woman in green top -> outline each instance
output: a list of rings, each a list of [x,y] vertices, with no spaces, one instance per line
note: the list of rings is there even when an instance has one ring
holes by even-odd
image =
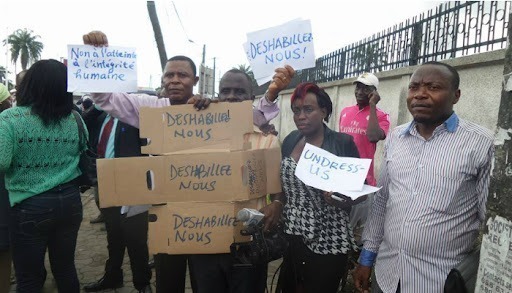
[[[40,292],[45,280],[44,256],[48,249],[51,267],[59,292],[71,293],[80,291],[74,260],[77,235],[82,219],[82,207],[79,190],[74,181],[81,173],[78,166],[80,154],[86,145],[79,145],[79,135],[77,123],[72,113],[73,103],[72,94],[67,92],[67,69],[65,65],[55,60],[41,60],[32,65],[21,82],[17,95],[18,106],[4,111],[0,115],[0,172],[5,173],[5,183],[11,207],[9,214],[9,229],[12,252],[17,281],[17,292]]]
[[[9,204],[7,191],[5,188],[3,172],[0,172],[0,292],[8,292],[10,288],[11,264],[11,258],[8,231],[8,216]],[[11,107],[10,96],[9,92],[6,86],[0,83],[0,113],[5,110]]]

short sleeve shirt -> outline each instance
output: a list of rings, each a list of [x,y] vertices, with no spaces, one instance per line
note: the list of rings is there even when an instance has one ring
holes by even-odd
[[[367,177],[367,184],[374,186],[376,185],[376,180],[374,174],[374,163],[373,161],[376,150],[376,143],[370,142],[366,135],[366,130],[368,126],[368,122],[370,113],[370,106],[367,106],[360,110],[358,105],[354,105],[343,109],[340,114],[339,129],[340,132],[348,134],[352,136],[357,147],[361,158],[368,158],[372,160]],[[389,115],[378,108],[376,109],[379,126],[387,136],[390,124]]]

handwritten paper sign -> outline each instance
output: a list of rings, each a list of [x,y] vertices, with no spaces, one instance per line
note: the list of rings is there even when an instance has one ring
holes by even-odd
[[[282,67],[286,64],[290,65],[296,70],[315,67],[315,57],[313,41],[313,37],[310,20],[294,20],[278,26],[250,33],[247,34],[247,42],[243,45],[255,78],[259,85],[271,80],[276,68]]]
[[[367,175],[371,161],[371,159],[363,159],[347,157],[339,157],[313,145],[306,143],[295,171],[296,176],[307,185],[326,191],[338,192],[344,194],[344,191],[362,191],[365,179]]]
[[[252,111],[252,101],[245,101],[238,103],[212,103],[206,110],[198,111],[190,105],[183,105],[160,108],[153,108],[145,107],[140,109],[140,138],[149,138],[149,145],[141,147],[142,153],[151,154],[165,154],[180,151],[189,151],[193,149],[220,148],[228,150],[239,150],[244,149],[244,134],[253,132]]]
[[[68,45],[68,92],[73,92],[77,91],[82,92],[132,92],[137,91],[137,55],[134,48],[118,47],[96,47],[89,45]]]
[[[494,218],[490,218],[487,223],[488,229],[488,233],[483,236],[480,254],[480,261],[477,278],[475,292],[487,293],[488,292],[512,292],[512,272],[510,269],[512,265],[512,222],[500,216]]]

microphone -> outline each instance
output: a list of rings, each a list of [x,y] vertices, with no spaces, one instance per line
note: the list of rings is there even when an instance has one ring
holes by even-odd
[[[248,208],[244,208],[238,212],[237,217],[238,220],[244,222],[244,226],[254,226],[258,225],[261,220],[262,220],[264,216],[265,215],[257,210]]]

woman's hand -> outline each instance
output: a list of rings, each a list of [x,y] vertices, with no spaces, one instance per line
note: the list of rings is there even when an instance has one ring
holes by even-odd
[[[362,196],[356,199],[355,201],[348,197],[339,193],[330,192],[324,191],[323,194],[324,200],[330,205],[344,209],[348,209],[352,207],[354,205],[366,200],[367,196]],[[341,200],[335,199],[332,196],[334,195],[340,199]]]
[[[264,220],[264,231],[268,231],[275,227],[279,222],[283,209],[283,203],[280,201],[273,201],[273,202],[259,210],[264,214],[263,222]]]

